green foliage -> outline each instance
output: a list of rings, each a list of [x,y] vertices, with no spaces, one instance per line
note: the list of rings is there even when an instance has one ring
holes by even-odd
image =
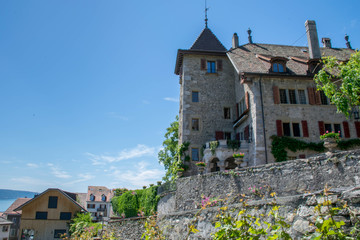
[[[338,147],[342,150],[346,150],[352,148],[356,146],[360,146],[360,140],[359,138],[357,139],[342,140],[338,142]]]
[[[218,141],[212,141],[209,143],[210,149],[213,155],[215,155],[216,148],[218,147],[219,143]]]
[[[118,189],[114,189],[114,196],[119,196],[128,191],[130,191],[126,188],[116,188]]]
[[[159,163],[163,165],[165,169],[165,175],[162,179],[166,181],[172,180],[176,178],[176,170],[178,167],[179,162],[180,164],[179,155],[178,136],[179,120],[178,116],[176,116],[176,120],[169,125],[171,126],[166,129],[167,131],[165,134],[165,139],[163,142],[163,149],[159,151],[158,155]]]
[[[150,216],[146,221],[144,225],[145,229],[145,230],[141,238],[147,240],[165,240],[165,237],[164,237],[162,232],[156,224],[156,216]]]
[[[323,140],[327,138],[333,138],[337,140],[341,139],[340,138],[339,133],[329,132],[331,133],[327,132],[320,136],[320,139]]]
[[[71,221],[70,225],[69,232],[72,238],[73,237],[80,236],[85,231],[87,231],[91,230],[93,236],[97,236],[96,235],[101,228],[101,224],[99,223],[94,223],[92,222],[92,218],[90,213],[78,213]]]
[[[338,111],[344,114],[347,118],[352,116],[351,115],[353,107],[360,105],[360,52],[357,51],[351,55],[349,61],[345,62],[338,61],[335,57],[323,57],[322,62],[324,67],[315,75],[314,79],[317,85],[318,90],[322,90],[332,103],[336,105]]]
[[[229,149],[230,148],[234,151],[238,150],[240,146],[240,141],[238,140],[232,140],[228,139],[227,141],[227,145]]]
[[[157,208],[157,204],[160,198],[157,194],[157,190],[158,186],[152,186],[146,189],[136,190],[130,190],[124,193],[120,196],[113,197],[111,201],[112,202],[113,210],[119,215],[127,217],[133,217],[138,216],[139,211],[140,212],[146,216],[148,216],[156,212]]]
[[[315,143],[312,142],[308,143],[304,141],[296,139],[289,137],[279,137],[275,135],[271,137],[272,141],[271,153],[272,153],[278,163],[279,162],[286,161],[287,159],[287,153],[286,149],[288,149],[293,152],[295,152],[299,150],[303,150],[307,149],[312,150],[318,152],[323,152],[325,149],[323,145],[323,142]]]

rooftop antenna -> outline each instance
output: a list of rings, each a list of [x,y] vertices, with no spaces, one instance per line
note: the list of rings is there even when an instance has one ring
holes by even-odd
[[[207,8],[207,0],[205,0],[205,27],[208,28],[208,23],[207,12],[209,8]]]

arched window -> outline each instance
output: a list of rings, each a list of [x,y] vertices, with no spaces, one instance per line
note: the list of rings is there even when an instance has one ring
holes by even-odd
[[[273,62],[275,63],[272,63],[272,71],[274,72],[278,72],[280,73],[285,72],[286,66],[285,68],[284,63],[277,62]]]
[[[107,199],[105,195],[103,194],[101,198],[103,202],[106,202],[106,198]]]
[[[90,201],[95,201],[95,197],[92,193],[90,196]]]

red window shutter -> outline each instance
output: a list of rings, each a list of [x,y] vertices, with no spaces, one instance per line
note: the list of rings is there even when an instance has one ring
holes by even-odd
[[[240,140],[240,133],[236,133],[236,140]]]
[[[205,59],[201,59],[201,70],[206,70],[206,60]]]
[[[236,106],[236,114],[238,115],[236,115],[238,119],[239,117],[239,103],[237,103]]]
[[[217,69],[218,71],[222,71],[223,69],[223,65],[222,60],[217,60]]]
[[[244,130],[244,138],[245,140],[249,140],[249,125],[247,125]]]
[[[306,156],[305,154],[300,154],[299,157],[299,159],[303,159],[307,157]]]
[[[278,137],[279,135],[279,137],[283,135],[282,122],[281,120],[276,120],[277,135]]]
[[[280,104],[280,100],[279,89],[277,86],[273,86],[273,92],[274,104]]]
[[[345,138],[350,138],[350,134],[349,125],[347,121],[345,121],[343,122],[344,134]]]
[[[309,134],[307,122],[306,120],[302,121],[301,120],[302,125],[303,135],[303,137],[309,137]]]
[[[309,103],[311,105],[315,105],[315,98],[314,89],[309,87],[310,88],[307,88],[308,93]]]
[[[355,125],[357,136],[358,137],[360,138],[360,122],[355,122]]]
[[[216,130],[215,135],[216,140],[223,140],[224,138],[224,133],[221,131],[217,131]]]
[[[249,110],[250,103],[249,102],[249,93],[247,92],[245,92],[245,99],[246,109]]]
[[[321,105],[321,98],[320,91],[316,91],[316,89],[314,89],[315,95],[315,101],[316,105]]]
[[[319,130],[320,135],[323,135],[325,133],[325,129],[324,122],[322,121],[320,121],[318,122]]]

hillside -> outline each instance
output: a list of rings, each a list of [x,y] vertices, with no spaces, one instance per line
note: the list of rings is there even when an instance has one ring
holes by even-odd
[[[27,191],[11,190],[5,189],[0,189],[0,200],[10,199],[14,199],[22,197],[22,198],[26,197],[31,198],[33,198],[35,194],[37,194],[38,193]]]

